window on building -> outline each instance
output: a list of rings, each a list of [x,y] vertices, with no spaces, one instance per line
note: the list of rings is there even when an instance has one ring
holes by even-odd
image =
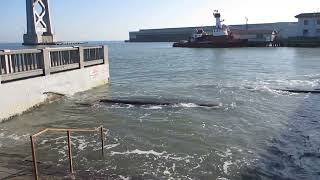
[[[309,21],[308,20],[304,20],[304,25],[308,25],[309,23]]]
[[[318,25],[320,25],[320,19],[318,19],[317,22]]]
[[[306,28],[304,31],[303,29],[303,34],[304,36],[308,35],[309,32]]]
[[[320,29],[317,29],[316,32],[320,34]]]

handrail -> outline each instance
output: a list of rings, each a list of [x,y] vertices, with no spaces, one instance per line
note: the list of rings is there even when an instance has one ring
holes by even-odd
[[[58,48],[47,48],[47,50],[51,52],[66,51],[76,50],[79,48],[73,47],[62,47]]]
[[[70,173],[73,174],[74,172],[73,166],[72,151],[71,136],[71,132],[100,132],[101,144],[101,151],[103,156],[104,154],[104,135],[103,137],[104,130],[103,126],[101,126],[94,129],[79,129],[59,128],[47,128],[40,131],[30,136],[31,146],[32,153],[33,171],[34,176],[35,180],[37,180],[39,179],[39,175],[37,161],[36,150],[35,145],[35,141],[37,137],[42,135],[43,134],[51,131],[56,132],[67,132],[68,146],[68,151],[69,163]]]
[[[38,49],[18,49],[16,50],[0,50],[0,55],[6,55],[21,54],[36,53],[41,53],[42,51]]]
[[[91,49],[102,48],[102,46],[83,46],[83,49]]]
[[[8,83],[14,81],[37,77],[42,76],[46,76],[50,74],[63,72],[77,69],[81,69],[92,66],[104,64],[108,63],[108,51],[107,46],[103,45],[102,46],[84,47],[77,46],[69,47],[50,47],[35,49],[2,50],[0,50],[0,83]]]

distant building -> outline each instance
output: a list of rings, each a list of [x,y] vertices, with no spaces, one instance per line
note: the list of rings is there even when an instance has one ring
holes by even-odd
[[[270,38],[270,31],[275,31],[278,37],[282,39],[293,38],[297,38],[306,37],[304,38],[320,37],[320,13],[302,13],[294,17],[298,18],[298,22],[284,22],[268,23],[241,25],[230,25],[228,26],[234,33],[238,38],[248,38],[254,40],[261,40]],[[129,42],[174,42],[182,40],[188,40],[190,36],[194,33],[195,29],[202,28],[206,32],[211,32],[216,27],[212,26],[206,26],[202,27],[189,27],[175,28],[153,29],[143,29],[138,31],[130,32],[129,35]]]
[[[294,17],[298,18],[298,29],[297,36],[302,37],[320,37],[320,13],[303,13],[296,16]]]
[[[129,35],[129,41],[132,42],[174,42],[182,40],[188,40],[190,36],[194,33],[196,28],[201,28],[205,31],[211,33],[215,26],[199,26],[197,27],[187,27],[175,28],[153,29],[143,29],[138,31],[130,32]],[[248,30],[261,30],[261,29],[269,31],[276,31],[280,33],[282,38],[292,37],[296,36],[297,32],[297,22],[278,22],[276,23],[269,23],[241,25],[229,25],[230,29],[235,30],[246,30],[248,27]]]

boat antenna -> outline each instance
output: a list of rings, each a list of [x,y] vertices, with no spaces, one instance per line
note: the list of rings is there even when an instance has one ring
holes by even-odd
[[[246,30],[248,30],[248,19],[249,21],[248,17],[245,17],[246,23]]]

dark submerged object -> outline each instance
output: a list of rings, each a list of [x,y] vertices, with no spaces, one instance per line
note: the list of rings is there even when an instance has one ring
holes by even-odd
[[[293,93],[298,93],[305,94],[309,93],[314,94],[320,94],[320,89],[310,90],[305,90],[291,89],[276,89],[277,91],[281,91]]]
[[[116,104],[131,105],[144,106],[148,105],[159,106],[166,106],[175,105],[181,103],[189,103],[187,102],[177,102],[179,101],[173,102],[175,101],[169,102],[154,101],[146,100],[129,100],[111,99],[104,99],[99,101],[102,103],[111,104]],[[200,107],[218,107],[219,105],[220,104],[206,103],[193,103],[196,105]]]

